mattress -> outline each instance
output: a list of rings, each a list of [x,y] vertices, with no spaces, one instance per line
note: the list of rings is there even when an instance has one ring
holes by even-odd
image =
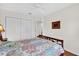
[[[62,53],[64,53],[64,49],[60,46],[62,45],[57,44],[56,42],[52,42],[48,40],[37,38],[31,38],[33,39],[28,39],[17,41],[9,41],[5,42],[0,45],[0,56],[58,56]]]

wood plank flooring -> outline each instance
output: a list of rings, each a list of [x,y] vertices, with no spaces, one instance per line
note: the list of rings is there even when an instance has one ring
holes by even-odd
[[[70,52],[65,50],[64,55],[65,56],[78,56]]]

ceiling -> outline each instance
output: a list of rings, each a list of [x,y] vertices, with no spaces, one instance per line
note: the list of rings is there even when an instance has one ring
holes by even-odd
[[[10,11],[19,12],[20,13],[24,13],[26,16],[37,17],[35,18],[42,17],[46,16],[50,14],[58,11],[68,7],[69,6],[70,6],[74,3],[0,3],[0,9],[4,9]]]

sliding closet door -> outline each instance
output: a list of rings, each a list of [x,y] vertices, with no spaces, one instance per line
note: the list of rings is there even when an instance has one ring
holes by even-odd
[[[33,22],[28,20],[21,20],[21,38],[24,39],[29,39],[34,37],[35,35],[35,26]]]
[[[6,38],[7,37],[9,41],[14,41],[28,39],[33,38],[38,35],[39,35],[40,31],[40,27],[41,29],[40,25],[41,24],[39,24],[34,21],[25,19],[21,19],[12,17],[6,17],[6,32],[5,30],[6,34]]]
[[[35,28],[35,32],[36,34],[35,35],[37,36],[41,34],[41,27],[40,23],[36,23]]]
[[[6,17],[6,29],[5,33],[6,31],[6,36],[10,42],[11,41],[20,40],[21,38],[21,23],[20,19],[16,18]]]
[[[43,34],[43,25],[42,21],[36,21],[35,25],[36,23],[35,28],[36,36]]]

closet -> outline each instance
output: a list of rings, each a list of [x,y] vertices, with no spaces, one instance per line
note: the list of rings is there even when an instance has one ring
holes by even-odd
[[[8,39],[8,41],[14,41],[28,39],[33,38],[40,34],[40,29],[41,31],[40,27],[41,28],[40,24],[33,20],[25,19],[12,17],[6,17],[5,20],[5,28],[6,36]]]

